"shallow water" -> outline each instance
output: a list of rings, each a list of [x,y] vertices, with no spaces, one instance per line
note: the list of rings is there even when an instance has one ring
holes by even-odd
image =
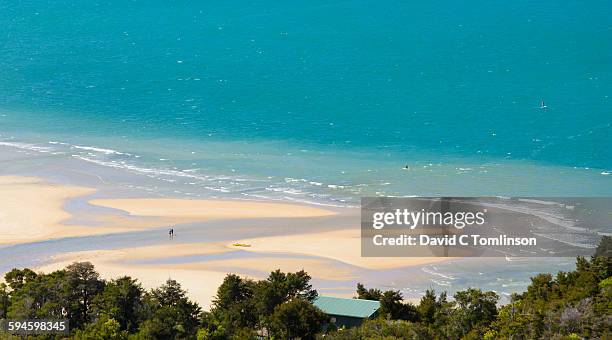
[[[612,32],[607,14],[612,9],[609,1],[555,3],[551,1],[473,4],[438,1],[417,4],[398,1],[319,1],[239,3],[210,2],[185,4],[154,1],[143,3],[49,2],[7,2],[0,5],[0,43],[0,140],[27,148],[60,149],[66,156],[128,170],[178,185],[177,194],[226,195],[344,204],[364,195],[611,195],[611,120]],[[542,99],[548,107],[539,110]]]

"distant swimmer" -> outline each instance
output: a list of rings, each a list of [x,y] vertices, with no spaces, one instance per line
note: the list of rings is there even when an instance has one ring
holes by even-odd
[[[547,105],[546,105],[544,100],[542,100],[540,105],[539,109],[541,109],[545,110],[547,107]]]
[[[174,230],[175,229],[171,228],[168,233],[169,234],[169,238],[172,239],[173,239],[174,235]]]
[[[408,164],[407,163],[403,169],[406,170],[410,170],[410,168]]]

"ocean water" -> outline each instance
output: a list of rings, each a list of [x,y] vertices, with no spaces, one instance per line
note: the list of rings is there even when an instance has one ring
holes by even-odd
[[[331,205],[353,205],[364,195],[459,195],[608,196],[612,194],[612,62],[612,4],[608,1],[565,1],[461,3],[450,1],[411,2],[393,1],[195,2],[173,1],[3,1],[0,10],[0,144],[59,158],[67,157],[147,176],[175,188],[175,195],[291,200]],[[542,100],[548,108],[539,109]]]

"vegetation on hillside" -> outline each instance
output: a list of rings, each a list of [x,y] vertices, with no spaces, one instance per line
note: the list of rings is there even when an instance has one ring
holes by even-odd
[[[256,338],[291,339],[536,339],[609,338],[612,334],[612,262],[610,257],[612,238],[604,237],[594,256],[589,259],[578,257],[575,271],[536,275],[524,293],[513,295],[510,304],[499,307],[497,293],[471,288],[458,292],[450,299],[445,292],[439,294],[429,289],[417,305],[404,302],[400,291],[369,289],[358,283],[356,297],[380,301],[379,318],[366,320],[361,326],[349,329],[336,329],[328,324],[330,318],[312,304],[317,295],[306,272],[286,273],[274,270],[266,280],[255,281],[232,274],[227,275],[218,290],[210,311],[204,311],[190,299],[177,281],[169,280],[159,288],[146,291],[136,280],[126,276],[110,281],[101,279],[90,263],[74,263],[64,269],[45,274],[26,269],[14,269],[5,275],[5,283],[0,284],[0,318],[23,319],[70,319],[71,334],[31,337],[41,339],[87,339],[95,340],[118,339],[252,339]],[[0,333],[1,339],[12,339],[10,335]]]
[[[358,298],[377,300],[381,302],[382,316],[375,320],[366,321],[359,327],[327,334],[325,339],[523,339],[560,339],[609,338],[612,334],[612,261],[610,256],[612,249],[612,237],[604,237],[591,260],[579,257],[576,262],[576,270],[568,272],[560,272],[554,277],[550,274],[540,274],[531,278],[531,283],[523,293],[513,295],[510,303],[501,307],[497,307],[498,297],[494,292],[485,292],[472,288],[455,293],[451,302],[444,292],[438,295],[432,290],[428,290],[416,306],[404,302],[399,291],[382,291],[375,289],[367,289],[359,283],[357,289]]]

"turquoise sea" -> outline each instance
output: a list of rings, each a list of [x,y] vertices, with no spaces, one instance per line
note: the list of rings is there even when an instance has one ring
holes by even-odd
[[[280,199],[335,205],[352,205],[363,195],[461,195],[608,196],[612,194],[612,20],[611,1],[506,1],[470,2],[442,1],[257,1],[31,1],[1,1],[0,11],[0,144],[94,163],[146,176],[173,187],[176,195]]]

